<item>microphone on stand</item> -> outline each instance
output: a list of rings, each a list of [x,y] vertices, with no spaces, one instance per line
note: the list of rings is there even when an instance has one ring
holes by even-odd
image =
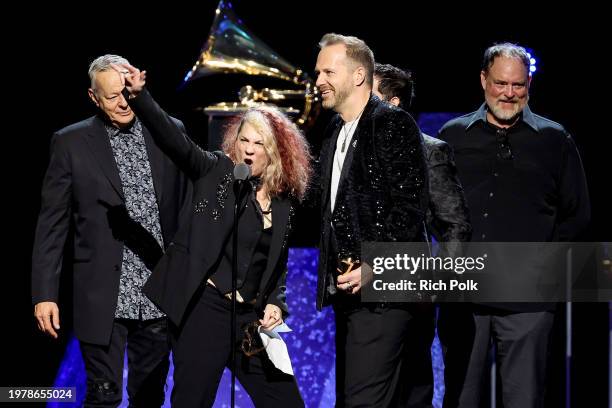
[[[243,209],[243,202],[244,196],[248,191],[247,187],[251,184],[248,182],[251,177],[251,170],[250,166],[244,163],[239,163],[235,165],[233,172],[234,178],[234,185],[233,185],[235,196],[235,209],[237,209],[234,220],[237,220],[239,215]]]
[[[251,177],[251,168],[245,163],[239,163],[235,165],[233,172],[234,177],[236,182],[242,182],[246,180]]]
[[[238,244],[237,246],[238,223],[239,210],[241,206],[242,198],[245,185],[249,185],[248,180],[251,176],[251,167],[244,163],[239,163],[235,165],[233,173],[235,179],[234,184],[235,201],[234,208],[233,230],[232,239],[233,254],[232,271],[231,321],[231,340],[230,338],[231,349],[231,407],[235,408],[235,383],[236,361],[236,314],[237,280]]]

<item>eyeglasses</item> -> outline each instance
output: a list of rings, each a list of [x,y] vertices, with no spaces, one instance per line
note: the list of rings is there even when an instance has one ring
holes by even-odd
[[[241,349],[246,356],[250,357],[257,354],[265,349],[258,331],[259,326],[261,325],[259,321],[253,321],[243,326],[244,337],[241,343]]]
[[[506,129],[500,129],[496,131],[496,134],[499,148],[498,157],[504,160],[513,160],[513,155]]]

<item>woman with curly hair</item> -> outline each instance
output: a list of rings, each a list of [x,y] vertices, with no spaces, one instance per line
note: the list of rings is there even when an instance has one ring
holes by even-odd
[[[244,163],[250,166],[252,177],[248,182],[249,190],[239,215],[237,274],[237,328],[258,321],[264,329],[270,330],[282,323],[288,312],[285,300],[285,281],[288,250],[287,239],[291,229],[292,201],[303,199],[311,171],[309,147],[301,132],[287,117],[273,107],[253,107],[230,124],[225,133],[222,152],[208,152],[198,148],[156,103],[145,88],[145,73],[129,65],[114,66],[126,85],[123,94],[139,118],[151,132],[156,143],[193,181],[192,207],[183,210],[179,232],[142,290],[169,317],[172,338],[174,373],[173,407],[208,407],[213,405],[223,369],[231,362],[231,344],[226,340],[230,329],[233,211],[236,200],[233,171],[236,164]],[[295,379],[275,368],[264,352],[249,356],[237,350],[236,376],[258,407],[295,407],[303,404]]]

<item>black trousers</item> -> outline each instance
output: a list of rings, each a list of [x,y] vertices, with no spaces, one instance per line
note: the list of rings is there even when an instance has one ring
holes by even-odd
[[[443,404],[443,408],[455,408],[459,406],[459,401],[466,377],[475,336],[475,323],[472,305],[468,303],[440,303],[437,307],[438,312],[437,319],[437,326],[438,336],[441,344],[444,361],[444,376],[445,390]]]
[[[124,358],[127,342],[128,366],[128,377],[127,390],[130,407],[159,407],[163,405],[165,397],[164,390],[169,367],[169,356],[170,348],[167,324],[166,318],[143,321],[124,319],[115,319],[109,345],[105,346],[81,342],[80,347],[85,367],[87,379],[87,391],[84,407],[118,407],[122,400]]]
[[[432,306],[415,304],[396,307],[392,304],[384,304],[374,305],[364,304],[349,308],[334,306],[336,321],[336,407],[432,407],[433,387],[433,377],[430,348],[434,333],[434,319]]]
[[[554,313],[548,312],[482,314],[476,311],[475,315],[476,333],[467,374],[460,400],[460,408],[479,408],[485,376],[488,372],[486,363],[492,341],[496,347],[496,361],[501,382],[501,392],[504,408],[540,408],[544,406],[544,400],[546,373],[546,365],[548,358],[551,331],[554,319]]]
[[[201,407],[211,407],[214,403],[218,387],[224,368],[231,366],[230,319],[231,303],[214,288],[207,286],[203,291],[199,300],[193,307],[180,328],[173,327],[171,331],[174,369],[174,386],[172,394],[172,408]],[[252,305],[237,304],[237,367],[236,376],[251,398],[256,407],[300,407],[304,406],[295,378],[278,370],[268,358],[264,350],[253,357],[247,357],[240,351],[239,344],[243,337],[242,326],[259,319]]]

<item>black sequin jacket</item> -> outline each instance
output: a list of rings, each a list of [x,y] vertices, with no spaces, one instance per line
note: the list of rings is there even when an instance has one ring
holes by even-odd
[[[350,143],[341,173],[334,211],[330,209],[330,186],[333,161],[337,138],[343,122],[339,115],[333,118],[326,131],[313,185],[321,189],[315,196],[320,197],[322,217],[317,304],[318,309],[328,302],[327,296],[333,292],[333,281],[338,259],[349,257],[360,259],[362,242],[412,242],[425,240],[424,223],[429,201],[427,168],[421,132],[412,117],[403,110],[389,105],[372,95],[366,106]]]

